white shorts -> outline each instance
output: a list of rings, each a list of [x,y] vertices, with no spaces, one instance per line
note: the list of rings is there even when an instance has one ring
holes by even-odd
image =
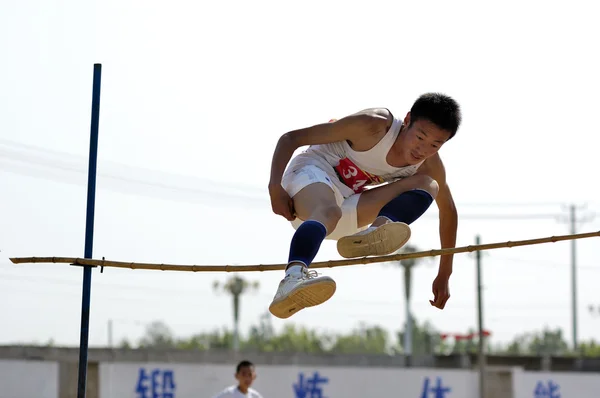
[[[334,230],[325,238],[331,240],[337,240],[342,237],[354,234],[368,227],[359,228],[357,221],[357,205],[361,194],[353,194],[346,198],[332,181],[330,176],[322,169],[314,165],[305,165],[298,169],[287,171],[284,175],[282,181],[282,185],[291,198],[295,195],[302,189],[309,185],[316,183],[325,183],[333,190],[336,200],[337,205],[341,208],[342,216]],[[295,230],[301,225],[304,220],[297,218],[291,223]]]

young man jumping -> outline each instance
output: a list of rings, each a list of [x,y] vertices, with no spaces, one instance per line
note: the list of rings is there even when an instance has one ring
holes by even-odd
[[[337,240],[338,253],[345,258],[392,254],[409,240],[411,233],[409,225],[422,216],[435,200],[439,210],[439,234],[442,248],[455,247],[458,221],[457,211],[447,182],[444,166],[438,152],[442,146],[456,134],[462,119],[460,107],[452,97],[437,93],[427,93],[418,98],[402,120],[386,109],[377,108],[365,110],[338,120],[288,132],[280,137],[273,155],[269,188],[272,210],[291,222],[296,231],[291,240],[287,269],[268,310],[277,318],[288,318],[304,308],[319,305],[332,297],[336,289],[335,281],[329,276],[319,276],[309,269],[324,239]],[[432,287],[434,298],[429,303],[442,310],[449,298],[449,279],[452,272],[452,255],[441,256],[438,272]],[[309,145],[308,149],[291,159],[297,148]]]

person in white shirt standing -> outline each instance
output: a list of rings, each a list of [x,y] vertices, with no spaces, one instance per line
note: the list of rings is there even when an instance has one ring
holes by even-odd
[[[239,382],[235,385],[229,386],[213,397],[214,398],[264,398],[258,391],[250,387],[256,378],[256,371],[255,366],[252,362],[245,360],[239,363],[236,368],[235,379]]]

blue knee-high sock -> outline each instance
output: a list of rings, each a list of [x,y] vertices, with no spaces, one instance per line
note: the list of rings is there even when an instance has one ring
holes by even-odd
[[[433,197],[429,192],[419,189],[412,190],[402,193],[384,206],[379,213],[379,216],[386,217],[395,222],[402,222],[408,224],[410,224],[416,220],[424,214],[433,202]]]
[[[313,220],[306,220],[297,229],[291,241],[288,263],[295,262],[302,263],[308,267],[316,256],[321,244],[325,238],[327,233],[326,228],[321,222]]]

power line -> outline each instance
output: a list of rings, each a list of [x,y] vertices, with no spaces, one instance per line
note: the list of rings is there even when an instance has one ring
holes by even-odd
[[[218,181],[192,176],[147,169],[110,161],[103,161],[104,168],[108,167],[119,168],[119,173],[103,172],[101,167],[97,176],[126,183],[133,183],[149,187],[194,194],[224,194],[239,198],[266,199],[268,194],[266,189],[260,189],[252,185],[228,184]],[[87,172],[85,156],[77,155],[66,152],[58,151],[4,139],[0,139],[0,144],[26,149],[46,156],[53,155],[58,158],[49,159],[8,148],[4,151],[0,147],[0,155],[17,162],[25,163],[29,166],[40,166],[46,168],[53,168],[78,174],[85,178]],[[502,208],[519,207],[564,206],[565,202],[466,202],[457,204],[461,207],[498,207]],[[541,219],[558,217],[560,213],[534,214],[497,214],[466,215],[472,219],[492,219],[503,220],[508,218],[513,220],[524,219]],[[126,170],[135,173],[143,172],[153,177],[162,176],[163,180],[172,181],[176,179],[186,179],[189,186],[180,186],[169,183],[159,182],[148,179],[142,179],[138,177],[124,176]],[[235,194],[198,188],[209,184],[213,188],[231,189],[237,191]],[[75,159],[79,159],[79,162],[65,162],[64,159]],[[248,191],[261,196],[248,195]]]
[[[0,139],[0,144],[24,148],[38,153],[37,155],[33,155],[7,147],[3,152],[0,147],[0,154],[15,161],[23,162],[25,159],[28,165],[32,163],[45,167],[58,168],[65,171],[74,172],[83,175],[87,175],[87,158],[83,156],[20,143],[12,141]],[[112,161],[102,161],[102,166],[99,171],[98,175],[118,179],[124,179],[123,175],[125,171],[148,174],[156,176],[161,175],[163,180],[172,181],[173,179],[182,178],[194,180],[193,186],[201,186],[206,184],[215,185],[231,189],[241,190],[243,192],[253,191],[262,192],[252,185],[244,185],[238,182],[234,185],[226,184],[219,180],[213,180],[205,178],[201,178],[195,175],[186,175],[134,166]],[[118,175],[103,172],[104,168],[115,168],[119,169]],[[127,179],[125,180],[153,185],[151,182],[137,178]],[[162,183],[157,183],[161,187],[167,185]],[[49,160],[48,155],[55,156]],[[65,159],[70,159],[70,162],[66,162]]]
[[[550,267],[557,268],[563,268],[569,265],[566,263],[560,263],[551,261],[547,262],[548,261],[541,262],[529,260],[526,259],[507,256],[494,254],[493,258],[517,263],[526,264],[533,266],[537,266],[546,268]],[[583,269],[591,271],[600,271],[600,266],[583,265],[585,266],[578,266],[578,269]]]
[[[253,187],[245,187],[238,185],[228,185],[206,179],[175,174],[153,172],[154,175],[163,174],[164,179],[170,183],[150,179],[128,176],[132,171],[137,172],[144,169],[130,168],[128,172],[123,168],[119,173],[114,173],[99,171],[98,175],[99,179],[114,182],[108,188],[114,188],[115,184],[120,182],[118,191],[132,192],[131,183],[142,187],[151,188],[157,188],[163,191],[167,191],[214,196],[216,194],[252,199],[257,197],[247,193],[254,192],[255,196],[264,193]],[[83,165],[79,167],[71,163],[62,162],[34,157],[24,154],[12,154],[0,148],[0,158],[9,162],[3,162],[5,171],[10,171],[29,176],[39,177],[52,180],[84,186],[87,171]],[[59,176],[48,173],[50,169],[60,170],[64,173],[69,173],[73,178],[64,178],[65,174]],[[187,179],[185,186],[173,184],[176,179]],[[223,189],[236,192],[235,193],[223,191]],[[203,188],[210,185],[211,189]],[[80,181],[73,179],[79,177]]]
[[[99,173],[99,180],[107,179],[98,186],[98,190],[107,189],[111,191],[134,194],[139,196],[197,203],[206,203],[201,198],[223,201],[227,199],[244,201],[245,205],[259,206],[270,212],[270,203],[267,192],[254,189],[255,194],[249,194],[238,186],[221,184],[216,186],[212,181],[190,177],[184,177],[195,182],[191,187],[183,186],[137,178],[118,175],[111,173]],[[80,169],[68,164],[58,164],[50,159],[50,161],[29,156],[16,155],[6,156],[7,152],[0,150],[0,154],[14,161],[27,163],[25,166],[12,163],[2,163],[4,171],[13,172],[18,174],[78,185],[83,185],[83,180],[86,172],[84,166]],[[465,220],[490,220],[503,221],[526,220],[548,220],[561,218],[559,213],[521,214],[512,213],[470,214],[460,213],[459,218]],[[78,184],[71,179],[49,173],[47,168],[77,173],[82,179],[82,183]],[[236,190],[236,192],[198,188],[207,185],[216,188]],[[434,213],[427,213],[421,218],[428,219],[436,219],[439,217]],[[464,205],[458,203],[458,207],[481,207],[486,205],[482,203],[478,205],[474,204]],[[144,188],[154,189],[151,193],[138,188],[133,188],[136,184]],[[197,196],[197,200],[189,200],[193,196]],[[185,176],[173,174],[180,178]],[[35,165],[43,167],[35,169]],[[506,207],[511,207],[511,204],[506,204]]]
[[[114,284],[101,281],[98,281],[94,284],[99,288],[106,288],[117,289],[116,296],[111,293],[111,299],[131,301],[148,300],[150,296],[163,300],[160,296],[150,295],[143,293],[176,293],[176,297],[180,298],[187,302],[190,296],[198,297],[207,296],[215,297],[211,290],[205,290],[193,289],[140,286],[133,284]],[[62,289],[58,292],[67,296],[78,294],[78,288],[77,281],[72,281],[65,279],[42,277],[37,277],[31,278],[19,276],[7,275],[2,275],[2,279],[0,279],[0,284],[5,281],[30,282],[44,282],[45,287],[50,291],[57,292],[53,287],[68,285],[74,288],[73,293]],[[492,302],[487,303],[496,309],[512,311],[522,309],[535,308],[537,310],[542,310],[555,311],[557,307],[564,308],[568,307],[562,300],[554,302],[533,303],[529,302],[527,308],[519,303],[510,304],[503,301],[499,304]],[[396,307],[401,300],[374,300],[354,299],[343,297],[336,297],[336,300],[356,306],[375,307]],[[458,302],[451,305],[455,309],[473,309],[471,304]],[[255,296],[266,299],[272,299],[272,294],[265,292],[257,292]],[[13,282],[1,289],[4,291],[13,287],[19,291],[23,290],[23,285],[16,286]],[[142,293],[143,297],[138,296],[137,293],[130,296],[121,296],[124,291],[128,293],[132,291]],[[429,308],[430,304],[428,303],[417,304],[415,305]],[[39,292],[39,288],[35,288],[30,290]]]

